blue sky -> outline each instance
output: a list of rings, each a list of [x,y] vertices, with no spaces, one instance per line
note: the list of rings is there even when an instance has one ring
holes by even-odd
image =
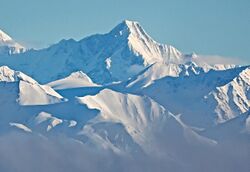
[[[73,38],[77,40],[95,33],[106,33],[123,20],[126,19],[139,21],[143,27],[156,41],[173,45],[180,50],[184,52],[196,52],[199,54],[218,55],[235,58],[250,63],[250,0],[145,0],[50,0],[1,0],[0,21],[0,28],[22,43],[31,47],[41,48],[55,43],[64,38]]]

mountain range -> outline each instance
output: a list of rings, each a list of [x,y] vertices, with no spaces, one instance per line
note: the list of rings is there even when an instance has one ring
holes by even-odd
[[[168,159],[180,165],[188,159],[182,158],[188,156],[184,150],[196,148],[200,151],[215,151],[222,147],[228,152],[238,143],[246,152],[245,159],[250,158],[250,69],[250,65],[220,64],[208,64],[196,53],[186,54],[172,46],[158,43],[150,37],[138,22],[125,20],[109,32],[104,34],[98,34],[90,36],[78,41],[71,39],[61,41],[47,48],[36,50],[28,49],[16,42],[4,32],[0,30],[0,106],[1,110],[0,121],[0,136],[14,131],[29,135],[35,135],[50,138],[58,135],[62,135],[88,147],[100,150],[109,150],[118,155],[128,154],[133,155],[138,154],[149,155],[160,150],[159,144],[164,142]],[[244,164],[241,171],[247,171],[248,165]]]

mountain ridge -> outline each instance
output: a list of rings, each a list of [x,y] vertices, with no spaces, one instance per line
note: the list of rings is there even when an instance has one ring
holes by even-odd
[[[135,22],[126,20],[116,26],[110,31],[104,34],[97,34],[89,36],[78,41],[71,39],[62,41],[47,48],[39,50],[31,50],[24,53],[12,55],[8,58],[0,56],[0,65],[6,65],[14,69],[22,71],[26,73],[42,83],[46,83],[63,78],[76,71],[82,71],[88,75],[96,84],[106,84],[119,81],[124,81],[134,76],[146,68],[154,63],[183,64],[190,62],[194,62],[200,66],[209,66],[197,58],[197,54],[188,55],[182,53],[171,45],[161,44],[153,40],[144,30],[138,22]],[[207,67],[205,68],[209,69],[212,67]],[[44,76],[40,74],[44,72]]]

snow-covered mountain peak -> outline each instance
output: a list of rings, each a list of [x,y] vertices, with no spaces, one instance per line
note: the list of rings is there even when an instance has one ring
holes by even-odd
[[[124,40],[128,41],[128,45],[131,50],[138,56],[142,56],[144,59],[144,65],[148,65],[153,63],[156,62],[162,62],[164,61],[170,63],[182,63],[186,59],[179,50],[177,50],[174,46],[162,44],[157,42],[149,36],[139,23],[135,21],[124,20],[124,21],[116,26],[109,34],[113,35],[114,37],[121,38]]]
[[[10,54],[8,55],[12,54],[21,53],[26,51],[26,48],[15,41],[7,34],[1,30],[0,31],[0,54]]]

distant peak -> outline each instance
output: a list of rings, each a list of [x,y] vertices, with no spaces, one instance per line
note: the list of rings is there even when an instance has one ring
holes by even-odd
[[[144,35],[145,33],[140,24],[138,23],[140,22],[128,20],[124,20],[114,28],[111,32],[112,33],[118,35],[125,35],[132,34],[139,31],[143,32]]]
[[[143,56],[144,64],[145,65],[151,64],[157,61],[165,61],[173,63],[180,63],[186,60],[182,57],[182,53],[179,51],[174,47],[170,45],[164,44],[159,43],[152,38],[147,33],[140,24],[136,21],[124,20],[119,24],[109,33],[108,34],[116,39],[120,41],[126,41],[126,43],[128,43],[129,48],[138,56]]]

